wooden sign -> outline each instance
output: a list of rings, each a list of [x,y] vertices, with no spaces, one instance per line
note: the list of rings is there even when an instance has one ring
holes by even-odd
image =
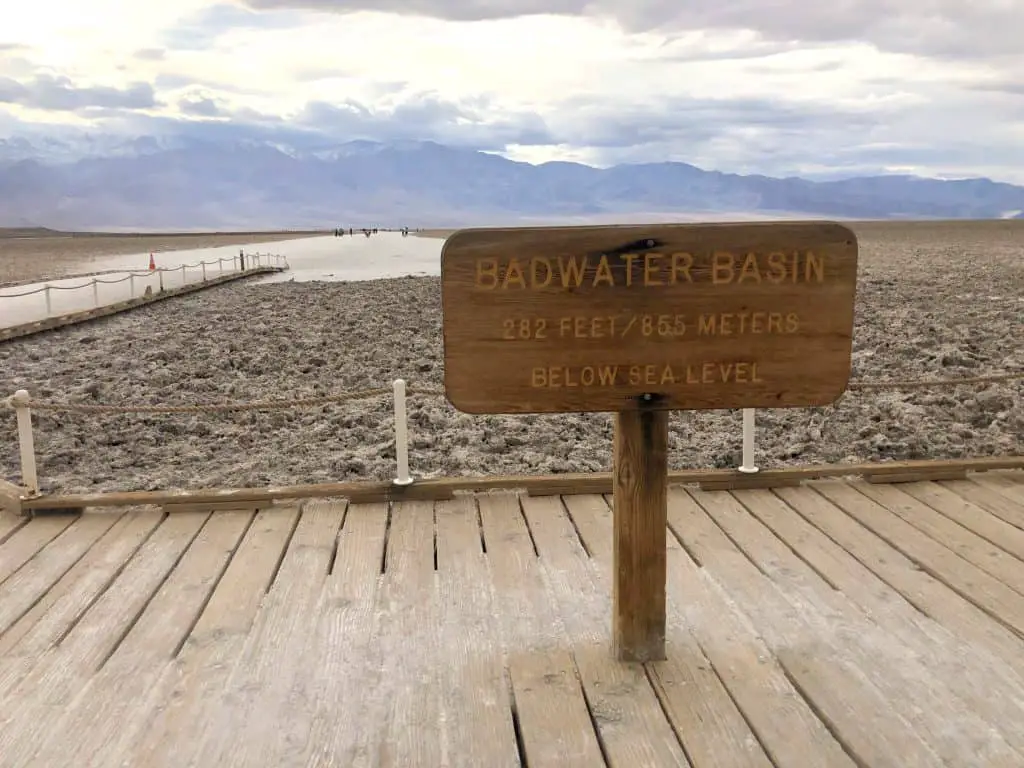
[[[845,390],[850,372],[857,257],[857,238],[848,228],[831,222],[769,222],[765,223],[646,225],[461,230],[446,240],[441,259],[446,393],[455,408],[470,413],[533,413],[732,408],[821,406],[835,401]]]

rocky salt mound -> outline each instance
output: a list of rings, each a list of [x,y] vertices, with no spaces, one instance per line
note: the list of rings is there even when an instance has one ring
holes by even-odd
[[[308,397],[388,386],[395,377],[431,389],[442,387],[440,284],[437,278],[405,278],[359,283],[232,284],[89,324],[0,346],[0,383],[7,393],[24,387],[37,399],[96,404],[188,404]],[[388,397],[334,406],[269,412],[156,415],[36,414],[36,445],[43,488],[57,492],[246,486],[389,478],[394,472],[392,403]],[[1006,370],[1023,370],[1024,258],[1015,243],[950,247],[944,238],[897,242],[863,239],[852,376],[857,380],[965,377]],[[758,412],[758,463],[764,467],[814,463],[1020,454],[1024,445],[1024,381],[1005,384],[897,391],[850,391],[834,407]],[[409,403],[412,468],[417,476],[598,471],[610,468],[613,423],[608,415],[474,416],[457,413],[439,396],[414,396]],[[741,413],[716,411],[672,414],[669,458],[672,468],[737,467],[741,444]],[[6,416],[0,429],[0,475],[14,482],[19,474],[13,416]]]

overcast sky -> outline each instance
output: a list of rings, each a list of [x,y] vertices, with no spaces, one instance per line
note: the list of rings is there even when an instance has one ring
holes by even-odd
[[[26,0],[0,24],[0,135],[51,134],[65,126],[134,134],[177,132],[325,144],[355,139],[426,139],[492,151],[532,162],[558,159],[600,164],[678,160],[715,170],[776,175],[840,171],[849,174],[884,171],[946,177],[981,176],[1024,184],[1024,0],[443,0],[173,0]]]

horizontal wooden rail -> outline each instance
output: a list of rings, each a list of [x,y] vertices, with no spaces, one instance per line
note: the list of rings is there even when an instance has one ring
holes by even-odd
[[[238,489],[175,491],[143,491],[39,496],[21,500],[22,511],[83,509],[89,507],[114,507],[155,505],[178,509],[200,505],[227,508],[234,505],[249,506],[289,499],[345,497],[356,503],[413,500],[442,500],[452,498],[455,493],[519,490],[532,495],[560,495],[611,493],[612,485],[611,473],[576,473],[559,475],[440,478],[417,481],[411,485],[400,486],[388,481],[365,481]],[[668,481],[670,485],[696,484],[706,490],[759,487],[779,487],[822,478],[859,476],[874,482],[895,482],[963,478],[969,472],[1014,469],[1024,469],[1024,455],[951,460],[929,460],[855,464],[819,465],[763,470],[755,475],[722,469],[670,471]]]
[[[280,267],[258,267],[246,270],[223,275],[150,294],[92,309],[79,311],[0,329],[0,342],[7,341],[105,317],[154,303],[169,298],[186,294],[252,276],[270,274],[285,271]]]

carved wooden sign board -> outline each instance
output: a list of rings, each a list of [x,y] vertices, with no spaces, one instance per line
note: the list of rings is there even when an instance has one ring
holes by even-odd
[[[445,242],[441,259],[446,394],[455,408],[468,413],[531,413],[803,407],[833,403],[846,389],[850,373],[858,247],[853,231],[832,222],[771,222],[767,223],[642,225],[460,230]]]

